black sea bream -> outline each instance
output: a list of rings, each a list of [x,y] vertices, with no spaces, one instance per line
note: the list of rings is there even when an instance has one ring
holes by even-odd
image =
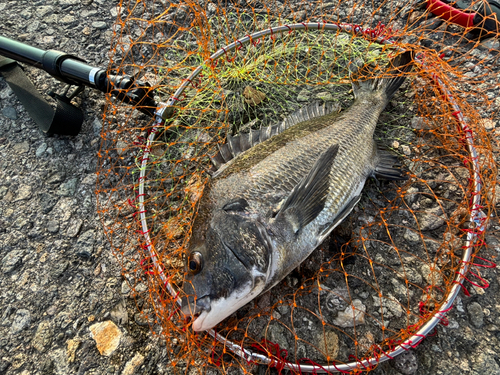
[[[215,160],[224,163],[206,186],[200,202],[186,257],[186,277],[183,288],[185,295],[182,302],[183,313],[194,317],[193,330],[200,331],[210,329],[263,292],[269,290],[306,259],[350,212],[357,203],[366,180],[370,176],[397,179],[404,179],[397,166],[395,157],[379,149],[372,138],[379,116],[392,96],[404,81],[404,76],[412,67],[412,55],[407,51],[393,59],[388,67],[384,78],[363,81],[357,79],[365,67],[352,74],[355,101],[349,109],[341,113],[330,113],[326,105],[313,104],[293,114],[279,125],[229,138]]]

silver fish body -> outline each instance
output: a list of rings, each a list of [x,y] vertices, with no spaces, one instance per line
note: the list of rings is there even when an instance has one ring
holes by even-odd
[[[193,330],[202,331],[211,328],[257,296],[273,287],[311,254],[352,209],[357,202],[366,180],[371,175],[397,179],[402,178],[399,170],[393,167],[395,159],[377,148],[372,137],[380,114],[393,94],[405,79],[400,77],[392,79],[378,79],[362,82],[352,82],[356,100],[349,109],[342,113],[329,113],[314,117],[320,110],[310,107],[298,117],[306,119],[243,152],[219,169],[205,189],[194,225],[186,259],[186,278],[184,284],[183,310],[187,315],[198,316],[193,323]],[[403,71],[407,70],[412,57],[407,53],[397,57],[393,66],[406,66]]]

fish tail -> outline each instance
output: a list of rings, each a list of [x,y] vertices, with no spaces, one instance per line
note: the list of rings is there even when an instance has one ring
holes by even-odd
[[[379,73],[377,78],[369,79],[363,79],[363,77],[370,76],[375,76],[374,72],[369,70],[370,69],[366,65],[360,68],[356,68],[354,72],[351,70],[351,77],[354,95],[356,99],[368,95],[372,96],[374,92],[381,92],[386,102],[387,103],[402,84],[406,77],[405,73],[411,71],[413,67],[413,55],[411,51],[406,51],[392,59],[384,70],[385,71]]]

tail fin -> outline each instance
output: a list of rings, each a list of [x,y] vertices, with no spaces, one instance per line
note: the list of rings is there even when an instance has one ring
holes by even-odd
[[[358,98],[376,91],[383,91],[388,102],[402,84],[406,78],[404,74],[412,70],[413,66],[413,55],[411,51],[406,51],[392,59],[383,73],[381,72],[385,77],[389,76],[391,78],[383,78],[383,77],[365,80],[363,82],[363,76],[373,76],[374,72],[367,71],[367,67],[366,65],[360,68],[358,68],[356,72],[351,72],[352,84],[355,98]]]

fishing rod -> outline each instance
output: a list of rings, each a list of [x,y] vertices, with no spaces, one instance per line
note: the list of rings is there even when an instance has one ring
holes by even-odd
[[[48,135],[56,134],[67,135],[77,135],[81,129],[83,114],[79,108],[70,103],[73,98],[84,91],[85,86],[114,96],[118,100],[132,105],[141,112],[154,118],[157,105],[153,97],[154,91],[147,82],[143,82],[127,75],[109,74],[105,69],[91,66],[79,57],[55,50],[44,50],[4,37],[0,36],[0,72],[42,131]],[[26,76],[17,62],[23,63],[43,70],[58,80],[68,85],[63,94],[47,93],[57,101],[56,110],[45,100]],[[71,86],[76,86],[73,91],[69,93]]]

